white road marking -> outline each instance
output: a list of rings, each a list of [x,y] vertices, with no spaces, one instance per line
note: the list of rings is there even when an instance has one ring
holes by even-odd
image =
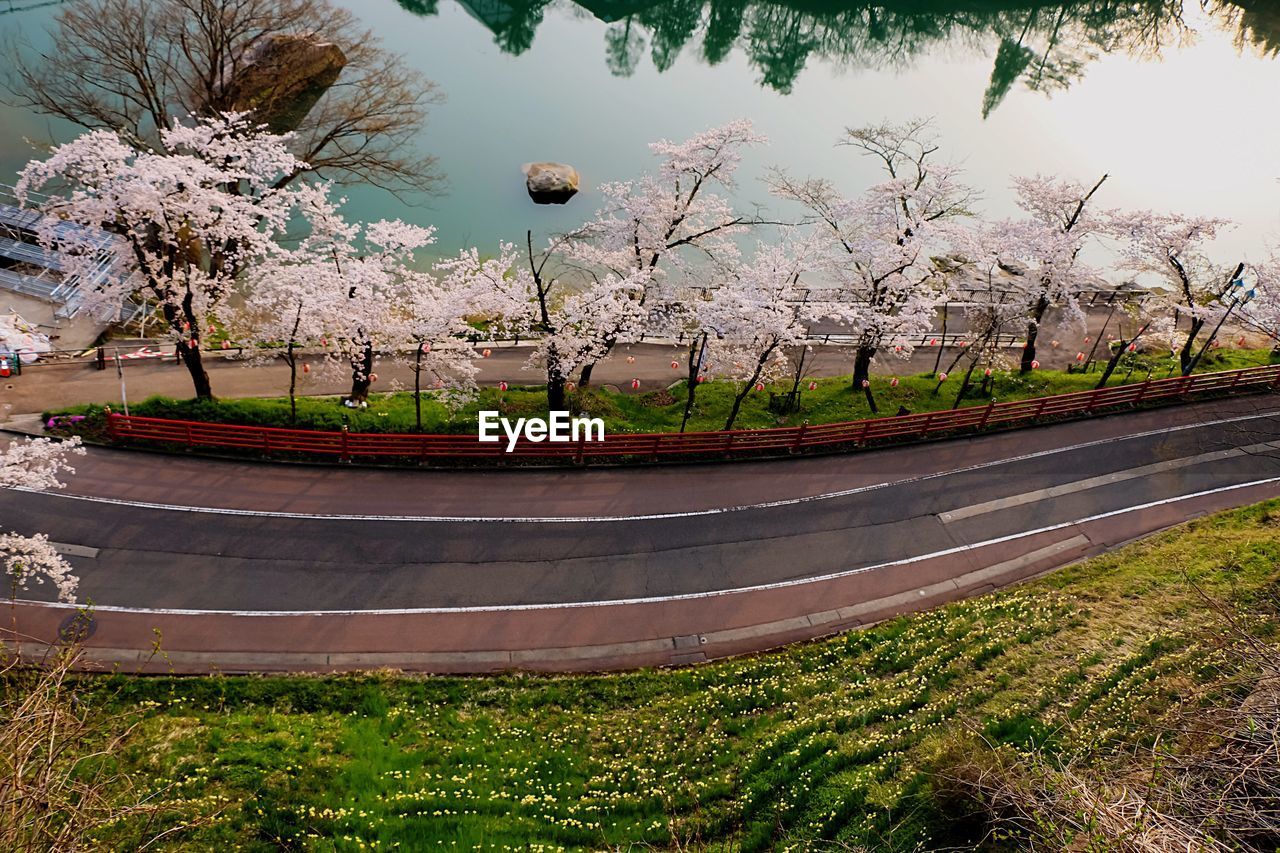
[[[76,556],[90,558],[96,558],[99,552],[97,548],[65,543],[50,542],[50,544],[58,554],[68,556]]]
[[[1169,460],[1009,496],[941,513],[937,516],[944,524],[1000,510],[1140,478],[1155,474],[1215,461],[1268,452],[1280,451],[1280,443],[1267,442],[1248,446],[1226,449],[1183,458]]]
[[[555,610],[658,603],[715,598],[730,595],[782,589],[836,580],[856,575],[975,550],[1117,516],[1214,494],[1280,482],[1279,476],[1162,499],[1018,533],[920,555],[822,575],[736,588],[695,593],[595,601],[528,604],[380,609],[287,611],[154,608],[102,605],[92,605],[93,612],[104,612],[191,616],[216,615],[253,617],[343,616],[384,616]],[[82,609],[84,605],[18,599],[19,603],[66,609]]]
[[[1262,413],[1175,426],[1044,450],[935,473],[815,495],[742,505],[676,512],[604,516],[467,516],[332,514],[192,506],[150,502],[13,487],[17,491],[35,492],[63,499],[143,509],[231,516],[274,518],[298,520],[407,522],[412,523],[489,523],[540,524],[643,521],[712,516],[746,511],[776,508],[830,500],[1009,464],[1108,444],[1181,431],[1276,417],[1280,411]]]

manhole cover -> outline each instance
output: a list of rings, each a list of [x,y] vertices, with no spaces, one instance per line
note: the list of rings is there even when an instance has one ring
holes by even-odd
[[[83,642],[92,636],[96,632],[97,622],[93,617],[82,612],[77,612],[64,619],[59,628],[59,638],[64,642]]]

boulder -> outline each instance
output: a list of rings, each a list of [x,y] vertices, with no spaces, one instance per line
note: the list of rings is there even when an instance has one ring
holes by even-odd
[[[573,166],[557,163],[544,162],[527,164],[522,169],[526,177],[526,185],[529,196],[536,204],[564,204],[578,192],[579,184],[579,174]]]
[[[311,37],[279,34],[264,39],[232,75],[223,98],[237,110],[252,111],[256,121],[267,125],[273,133],[283,134],[295,130],[320,98],[338,78],[347,62],[344,52],[335,44],[319,41]]]

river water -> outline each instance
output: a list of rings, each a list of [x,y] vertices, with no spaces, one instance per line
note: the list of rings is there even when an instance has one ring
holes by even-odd
[[[831,178],[851,194],[879,177],[872,162],[836,145],[844,127],[933,115],[947,157],[961,161],[992,217],[1012,214],[1009,175],[1044,171],[1090,182],[1110,172],[1101,202],[1109,206],[1166,209],[1229,217],[1240,226],[1218,242],[1225,260],[1257,258],[1280,232],[1280,112],[1274,108],[1280,89],[1280,5],[1166,0],[1072,3],[989,2],[958,0],[870,5],[859,2],[747,2],[743,0],[610,0],[523,2],[496,0],[344,0],[395,51],[437,83],[446,97],[415,144],[438,158],[448,189],[438,197],[401,200],[371,186],[346,189],[352,218],[398,217],[439,227],[441,250],[521,239],[527,227],[544,234],[579,223],[596,208],[598,182],[632,177],[653,164],[645,143],[658,138],[678,139],[732,118],[749,117],[772,143],[745,158],[736,195],[741,204],[776,208],[758,179],[769,165]],[[32,152],[26,140],[66,139],[73,129],[11,106],[0,108],[0,183],[7,182]],[[582,173],[585,190],[564,207],[535,207],[524,193],[520,164],[539,160],[567,161]],[[20,34],[37,48],[57,7],[0,1],[0,37]]]

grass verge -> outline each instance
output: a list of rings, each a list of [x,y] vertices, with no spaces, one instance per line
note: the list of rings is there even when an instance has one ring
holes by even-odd
[[[416,420],[412,393],[373,394],[368,410],[345,409],[336,397],[299,397],[297,422],[291,422],[288,398],[254,398],[201,401],[153,397],[131,405],[131,415],[257,426],[291,427],[334,431],[346,424],[353,432],[415,432]],[[750,429],[832,423],[873,417],[864,394],[851,392],[848,376],[817,379],[814,390],[802,383],[800,411],[782,415],[769,410],[769,395],[789,392],[790,384],[782,383],[748,394],[734,428]],[[604,419],[606,433],[647,433],[679,431],[687,392],[683,383],[669,389],[637,394],[595,388],[579,390],[570,397],[573,411]],[[475,434],[480,410],[496,410],[511,418],[544,414],[548,410],[544,388],[520,385],[503,392],[488,386],[459,410],[451,410],[432,393],[423,393],[423,431],[429,433]],[[932,373],[897,378],[878,376],[871,380],[880,416],[896,415],[901,409],[919,413],[953,408],[959,376],[940,385]],[[991,399],[1010,401],[1093,389],[1099,374],[1038,370],[1025,376],[1005,371],[995,375],[987,395],[976,384],[961,405],[980,405]],[[732,383],[711,380],[699,386],[687,431],[722,430],[736,390]],[[1220,350],[1206,357],[1198,372],[1210,372],[1269,364],[1270,350]],[[101,406],[84,405],[48,412],[43,415],[86,415],[78,429],[91,436],[102,431]],[[1140,371],[1118,370],[1110,385],[1146,378],[1148,365],[1139,361]]]

